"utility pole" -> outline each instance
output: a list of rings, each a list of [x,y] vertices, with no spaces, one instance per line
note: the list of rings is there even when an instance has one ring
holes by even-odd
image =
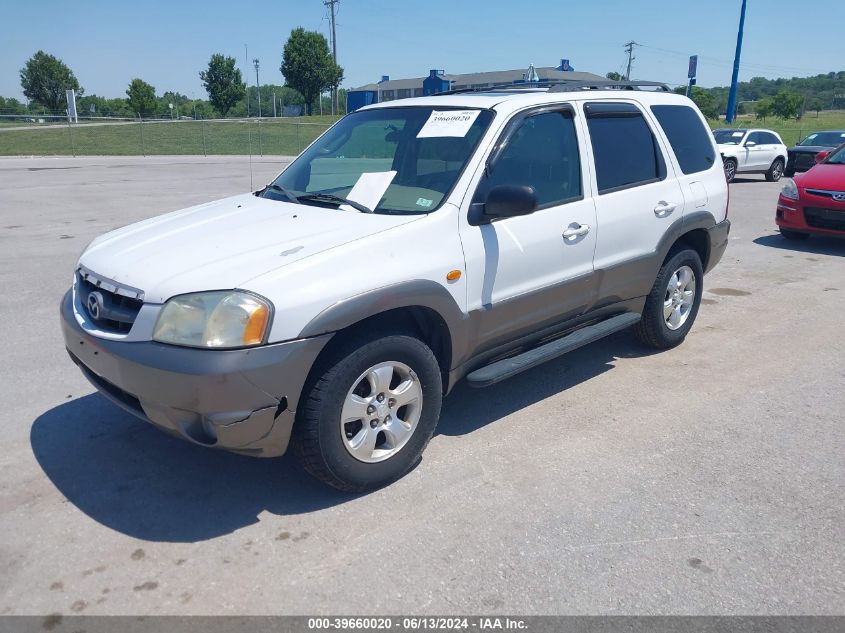
[[[253,62],[255,69],[256,79],[256,83],[258,102],[258,117],[261,118],[261,107],[260,94],[259,71],[259,58],[254,58]]]
[[[246,116],[249,117],[249,93],[247,88],[246,95]],[[245,51],[245,63],[248,67],[249,62],[248,59],[248,51],[247,44],[244,45]],[[248,87],[248,80],[247,82],[246,81]]]
[[[634,46],[638,46],[640,45],[633,40],[625,44],[625,50],[628,55],[627,69],[624,77],[625,81],[630,81],[630,77],[632,64],[633,60],[636,59],[633,55]]]
[[[324,4],[329,8],[330,15],[331,37],[332,54],[335,65],[337,63],[336,30],[336,22],[335,18],[336,14],[336,5],[340,0],[324,0]],[[337,86],[332,86],[332,115],[334,115],[337,107]]]
[[[737,40],[731,85],[726,114],[726,122],[730,123],[734,121],[737,102],[737,88],[742,44],[746,11],[746,0],[742,0],[741,11]]]

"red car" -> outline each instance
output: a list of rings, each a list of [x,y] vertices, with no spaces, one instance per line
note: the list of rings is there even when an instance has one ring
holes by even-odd
[[[845,143],[830,152],[821,151],[816,157],[816,164],[808,171],[796,176],[785,184],[779,196],[776,213],[776,222],[783,237],[793,240],[806,239],[812,234],[845,236]]]

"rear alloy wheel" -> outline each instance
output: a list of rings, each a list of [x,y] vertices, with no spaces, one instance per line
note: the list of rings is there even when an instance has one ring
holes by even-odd
[[[736,160],[732,159],[726,159],[724,162],[724,170],[727,183],[732,183],[736,175],[737,169],[737,164]]]
[[[677,252],[664,263],[658,274],[654,285],[646,300],[641,320],[635,327],[635,333],[642,342],[650,347],[658,349],[668,349],[681,343],[691,328],[697,315],[703,289],[703,267],[698,253],[694,249],[687,248]]]
[[[809,239],[810,235],[806,233],[789,230],[781,228],[780,231],[781,234],[785,239],[793,241],[799,241]]]
[[[784,163],[781,158],[777,158],[773,163],[765,175],[766,180],[770,182],[776,182],[780,180],[784,173]]]

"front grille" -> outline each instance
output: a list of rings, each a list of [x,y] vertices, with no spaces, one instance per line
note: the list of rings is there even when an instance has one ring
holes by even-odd
[[[815,154],[809,153],[797,153],[794,158],[793,166],[795,169],[804,170],[808,169],[815,165]]]
[[[804,207],[805,220],[810,227],[834,230],[845,231],[845,210],[840,210],[809,207]]]
[[[77,274],[77,293],[87,316],[100,328],[106,331],[123,334],[129,332],[143,304],[143,299],[120,293],[119,289],[111,282],[105,282],[92,273],[81,269]],[[99,315],[93,314],[89,300],[93,293],[97,293],[96,301]]]

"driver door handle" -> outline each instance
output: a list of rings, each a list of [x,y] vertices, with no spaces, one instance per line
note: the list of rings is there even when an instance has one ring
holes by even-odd
[[[671,203],[666,202],[661,200],[654,209],[654,212],[657,217],[663,217],[667,216],[673,212],[677,208],[677,204]]]
[[[590,231],[590,226],[578,224],[579,225],[571,225],[565,230],[563,232],[562,236],[566,239],[584,236]]]

